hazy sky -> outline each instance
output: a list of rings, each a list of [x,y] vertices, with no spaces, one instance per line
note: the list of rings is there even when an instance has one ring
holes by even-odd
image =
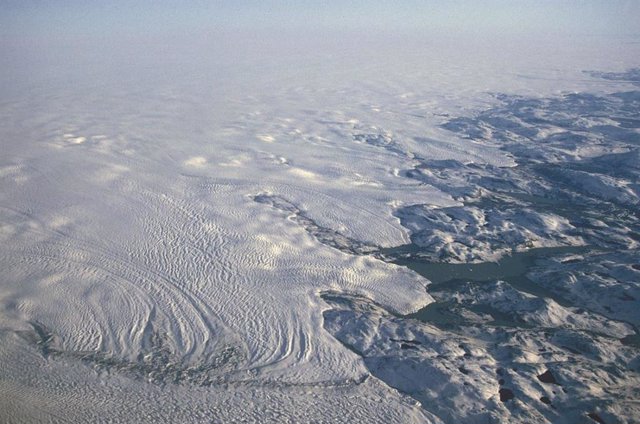
[[[281,29],[302,30],[306,28],[320,30],[341,29],[368,31],[415,31],[506,33],[527,33],[546,32],[580,34],[604,34],[619,35],[638,34],[637,24],[640,20],[640,0],[485,0],[389,0],[385,1],[359,0],[332,0],[322,1],[300,0],[237,0],[233,1],[173,0],[104,1],[74,0],[0,0],[0,37],[28,37],[136,35],[177,32],[193,33],[223,28],[239,28],[244,30]]]

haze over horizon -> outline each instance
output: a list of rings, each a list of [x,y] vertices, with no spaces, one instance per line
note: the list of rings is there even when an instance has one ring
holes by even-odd
[[[445,2],[431,0],[371,1],[262,1],[139,1],[133,2],[122,0],[103,2],[74,0],[54,1],[5,1],[0,18],[0,37],[33,36],[37,37],[130,36],[195,33],[220,29],[233,29],[247,31],[317,30],[388,31],[413,31],[427,33],[445,33],[498,34],[509,35],[550,33],[560,35],[638,35],[636,18],[640,13],[640,4],[632,0],[609,0],[522,1],[490,0],[482,1],[460,0]]]

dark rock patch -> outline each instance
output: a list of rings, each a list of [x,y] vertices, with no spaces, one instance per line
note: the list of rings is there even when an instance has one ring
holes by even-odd
[[[588,413],[587,416],[596,422],[600,424],[605,424],[604,420],[596,413],[592,412],[593,413]]]
[[[626,301],[635,301],[636,299],[632,296],[626,293],[623,293],[621,300]]]
[[[503,388],[499,390],[500,399],[503,403],[504,402],[514,399],[514,394],[512,390],[504,388]]]
[[[402,343],[400,347],[401,349],[406,350],[419,350],[417,346],[410,344],[406,343]]]
[[[544,383],[555,384],[559,384],[554,376],[549,369],[542,374],[538,375],[537,377],[540,381]]]

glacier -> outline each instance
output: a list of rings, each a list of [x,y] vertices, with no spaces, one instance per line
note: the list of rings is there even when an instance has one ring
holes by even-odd
[[[639,264],[640,44],[600,38],[537,41],[534,50],[524,41],[461,38],[367,39],[368,50],[357,38],[340,42],[300,39],[294,47],[268,38],[233,49],[218,41],[167,44],[160,48],[136,43],[102,54],[91,45],[60,46],[46,51],[33,45],[15,47],[0,79],[0,420],[7,422],[467,422],[635,422],[640,417]],[[499,265],[508,270],[481,275]],[[504,264],[527,255],[511,268]]]

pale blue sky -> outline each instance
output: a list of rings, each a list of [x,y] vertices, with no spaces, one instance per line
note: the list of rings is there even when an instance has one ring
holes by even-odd
[[[0,0],[0,35],[12,37],[29,36],[68,36],[128,34],[128,35],[204,31],[218,28],[265,29],[353,29],[367,31],[423,31],[509,33],[553,32],[579,34],[638,34],[637,24],[640,20],[640,0],[460,0],[446,1],[424,0],[387,0],[383,1],[343,0],[312,1],[308,0],[242,0],[230,1],[176,0],[102,1],[76,0]]]

